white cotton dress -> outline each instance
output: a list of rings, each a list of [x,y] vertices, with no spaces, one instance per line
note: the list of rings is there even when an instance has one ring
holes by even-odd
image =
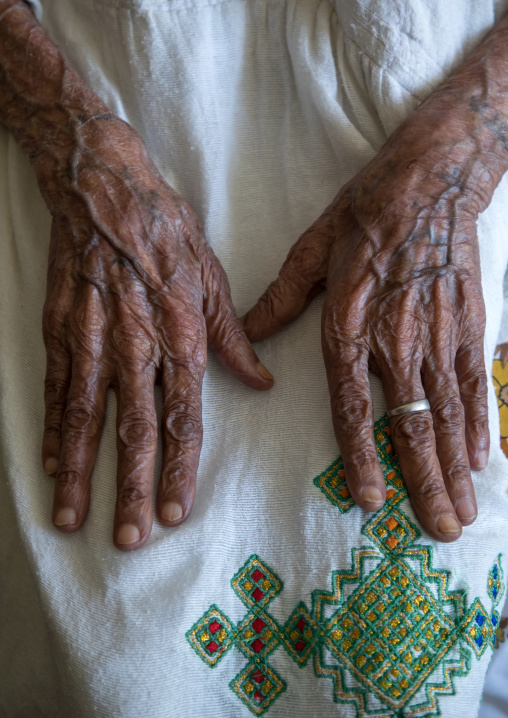
[[[494,390],[489,393],[492,448],[488,469],[474,477],[480,516],[456,544],[435,543],[419,526],[390,463],[389,436],[378,431],[393,498],[386,512],[375,517],[349,505],[339,467],[325,471],[337,458],[320,344],[321,298],[317,298],[301,318],[256,349],[277,380],[272,391],[258,394],[237,382],[210,356],[203,389],[204,438],[194,510],[188,521],[172,530],[155,523],[148,544],[134,553],[122,553],[112,545],[116,460],[114,395],[108,396],[108,415],[94,476],[90,513],[82,530],[64,536],[51,525],[53,481],[44,475],[40,460],[45,362],[41,331],[50,220],[28,161],[4,128],[0,128],[0,715],[9,718],[245,718],[251,715],[278,717],[474,718],[477,712],[508,566],[508,464],[497,443],[499,428]],[[73,67],[113,110],[139,131],[162,175],[201,215],[210,242],[227,271],[237,312],[244,314],[274,277],[293,242],[329,203],[339,188],[372,158],[398,125],[475,46],[508,7],[508,0],[108,0],[42,0],[34,6],[42,24]],[[486,361],[491,362],[501,318],[503,277],[507,262],[508,182],[505,178],[478,224],[487,315]],[[376,420],[386,411],[380,385],[372,380]]]

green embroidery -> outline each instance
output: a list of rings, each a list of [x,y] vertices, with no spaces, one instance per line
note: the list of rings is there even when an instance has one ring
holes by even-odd
[[[261,716],[286,688],[286,684],[273,667],[268,664],[267,658],[284,640],[288,630],[282,628],[267,610],[268,604],[283,590],[283,583],[274,572],[255,555],[252,555],[231,580],[231,586],[248,611],[235,627],[227,617],[214,604],[186,634],[187,640],[206,664],[214,668],[233,644],[250,660],[246,665],[230,683],[230,687],[248,708],[256,715]],[[288,652],[292,650],[288,633]],[[295,631],[296,622],[291,628],[291,635]],[[298,647],[292,649],[298,654]]]
[[[391,443],[391,433],[386,416],[375,424],[374,429],[378,458],[387,483],[387,499],[393,505],[407,497],[398,462]],[[342,513],[346,513],[355,506],[346,483],[343,461],[340,456],[327,470],[314,479],[314,483],[325,495]]]
[[[471,666],[471,650],[479,660],[488,648],[494,646],[500,619],[496,609],[504,590],[504,577],[499,554],[487,579],[487,591],[493,606],[489,613],[478,597],[468,608],[465,589],[451,591],[449,571],[433,569],[433,547],[415,543],[421,536],[419,529],[401,510],[400,503],[408,498],[392,446],[387,418],[383,417],[374,428],[379,457],[388,486],[386,505],[364,524],[362,533],[372,545],[352,549],[352,569],[332,572],[331,591],[317,590],[312,593],[312,611],[301,601],[282,627],[268,611],[268,606],[283,589],[283,582],[258,556],[252,555],[231,580],[231,586],[248,611],[236,626],[213,604],[186,634],[188,641],[206,664],[213,668],[234,644],[249,661],[230,683],[231,689],[255,715],[262,716],[286,688],[286,684],[266,659],[281,646],[301,669],[312,660],[315,674],[333,680],[335,702],[354,705],[357,718],[428,718],[440,715],[438,695],[455,694],[454,678],[467,675]],[[346,486],[342,462],[340,458],[313,481],[343,514],[354,506]]]

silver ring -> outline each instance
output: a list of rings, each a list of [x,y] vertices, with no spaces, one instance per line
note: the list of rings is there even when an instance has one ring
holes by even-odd
[[[430,411],[430,405],[427,399],[423,399],[409,403],[388,411],[388,417],[398,416],[399,415],[416,412],[423,411]]]

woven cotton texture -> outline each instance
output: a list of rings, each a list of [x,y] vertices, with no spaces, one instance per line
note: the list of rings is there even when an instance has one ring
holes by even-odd
[[[489,468],[474,477],[480,514],[456,544],[438,544],[423,532],[407,500],[392,508],[401,514],[385,537],[367,530],[372,517],[355,507],[344,510],[314,482],[337,460],[320,345],[320,298],[292,325],[257,348],[261,358],[277,378],[273,391],[258,394],[234,381],[211,355],[203,387],[204,439],[194,511],[186,523],[172,531],[156,524],[145,548],[125,555],[112,546],[116,463],[114,394],[108,395],[108,414],[94,476],[90,516],[76,535],[62,536],[50,523],[53,484],[40,467],[45,359],[40,330],[50,223],[31,168],[7,132],[0,130],[0,337],[0,447],[0,675],[9,677],[0,690],[0,715],[92,718],[246,718],[266,700],[269,718],[357,717],[359,700],[336,702],[338,678],[319,675],[314,658],[322,650],[321,668],[346,661],[333,641],[329,618],[317,608],[339,588],[346,603],[359,583],[332,584],[332,577],[358,573],[359,581],[367,581],[388,551],[428,551],[427,569],[447,578],[438,583],[450,598],[440,622],[453,621],[458,638],[434,671],[444,681],[444,660],[454,660],[453,689],[432,692],[436,702],[408,715],[474,718],[492,648],[474,645],[476,615],[485,617],[479,632],[499,609],[489,594],[489,576],[495,564],[508,573],[508,473],[506,459],[493,439]],[[392,1],[262,0],[45,0],[35,7],[49,34],[73,66],[114,111],[138,129],[162,174],[195,208],[230,279],[233,297],[240,315],[248,309],[274,277],[294,240],[324,209],[340,187],[368,162],[399,123],[479,41],[508,5],[507,0],[445,3],[437,0]],[[487,311],[486,358],[490,366],[501,319],[504,271],[507,264],[508,183],[504,179],[479,223],[481,265]],[[349,691],[366,694],[365,710],[375,710],[385,689],[378,680],[377,693],[351,671],[344,677]],[[202,619],[208,636],[218,647],[202,660],[188,633]],[[378,381],[371,380],[376,420],[386,411]],[[494,388],[489,396],[492,437],[500,434]],[[268,597],[259,614],[250,610],[255,589]],[[412,569],[428,584],[422,562],[415,556]],[[241,570],[250,570],[241,587],[230,584]],[[331,644],[326,648],[319,633],[324,622]],[[265,651],[266,665],[255,661]],[[403,705],[392,715],[405,716]]]

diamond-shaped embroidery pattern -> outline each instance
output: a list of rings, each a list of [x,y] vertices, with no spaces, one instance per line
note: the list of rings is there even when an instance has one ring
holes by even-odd
[[[260,610],[275,598],[282,589],[283,585],[276,575],[254,555],[250,557],[244,565],[232,579],[231,584],[235,592],[245,605],[256,610]]]
[[[500,617],[499,613],[494,609],[491,614],[490,620],[492,628],[491,642],[494,649],[497,642],[497,631],[499,627],[500,623]]]
[[[418,529],[408,521],[402,513],[390,505],[379,511],[374,516],[362,529],[362,533],[371,539],[385,553],[391,552],[400,553],[410,544],[414,542],[421,535]]]
[[[279,695],[286,689],[286,684],[280,677],[274,669],[266,663],[260,666],[256,663],[249,663],[230,683],[231,688],[248,708],[256,715],[262,715]]]
[[[319,589],[312,592],[312,610],[300,601],[282,628],[267,610],[267,606],[283,589],[283,581],[256,555],[252,555],[230,581],[233,590],[247,608],[247,614],[235,625],[213,604],[186,635],[190,644],[207,665],[213,668],[234,643],[249,661],[231,682],[230,687],[254,715],[262,716],[286,688],[285,682],[267,662],[267,657],[281,645],[301,669],[312,660],[316,676],[326,676],[334,681],[333,701],[355,706],[357,718],[391,718],[404,715],[425,718],[440,715],[438,695],[455,693],[454,679],[468,675],[471,664],[471,648],[478,660],[494,644],[500,619],[496,608],[504,593],[504,579],[500,555],[496,559],[487,579],[487,589],[492,605],[490,614],[477,597],[467,609],[465,589],[450,591],[450,572],[432,567],[432,546],[416,544],[421,535],[417,527],[400,508],[407,495],[392,445],[388,420],[386,416],[374,426],[378,455],[387,483],[387,503],[361,528],[372,547],[352,548],[352,569],[332,571],[331,591]],[[340,458],[313,482],[343,514],[354,505],[346,486],[342,462]]]
[[[187,639],[205,663],[212,667],[214,667],[228,650],[232,644],[232,635],[233,627],[228,618],[213,604],[209,609],[186,634]]]
[[[385,474],[393,467],[393,465],[398,463],[396,457],[392,444],[391,433],[389,422],[385,416],[376,423],[374,427],[374,435],[378,457]]]
[[[488,593],[494,605],[498,604],[503,593],[504,585],[504,580],[503,571],[501,565],[501,556],[498,557],[494,565],[489,574],[488,585]]]
[[[384,468],[384,472],[387,488],[386,497],[392,507],[405,498],[407,493],[400,472],[398,472],[394,469],[387,466]]]
[[[355,505],[346,483],[345,478],[344,466],[342,460],[338,460],[331,465],[326,471],[314,479],[314,483],[342,513],[347,513]]]
[[[280,628],[272,617],[265,612],[261,613],[250,613],[237,625],[237,643],[246,656],[250,658],[265,659],[278,645]]]
[[[439,662],[456,639],[455,627],[431,594],[412,571],[403,562],[395,566],[385,561],[372,576],[352,594],[345,605],[328,624],[330,649],[345,662],[358,680],[397,707],[402,706]]]
[[[379,460],[384,473],[387,484],[387,499],[393,506],[406,496],[405,488],[400,473],[397,469],[398,465],[391,441],[391,431],[387,421],[381,420],[375,424],[374,432]],[[342,513],[347,513],[355,505],[346,483],[343,460],[339,457],[336,461],[329,466],[324,472],[314,479],[314,483],[337,508]]]
[[[288,620],[284,628],[284,646],[293,659],[302,667],[306,664],[315,646],[324,637],[324,632],[319,625],[311,615],[303,602],[300,602]]]
[[[492,642],[493,629],[491,619],[478,598],[473,605],[464,623],[464,633],[466,638],[478,657],[482,656]]]

